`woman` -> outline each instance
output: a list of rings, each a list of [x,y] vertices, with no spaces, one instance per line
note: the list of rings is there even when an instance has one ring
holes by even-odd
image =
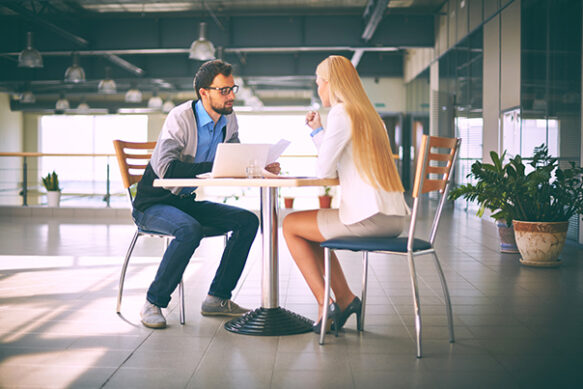
[[[353,294],[348,285],[336,255],[331,256],[331,285],[336,301],[324,302],[324,269],[323,250],[319,243],[339,236],[398,236],[403,230],[410,211],[404,199],[404,190],[393,159],[390,144],[384,124],[366,94],[356,70],[349,60],[341,56],[330,56],[318,65],[316,72],[318,90],[323,106],[331,108],[328,115],[326,130],[322,126],[320,116],[317,112],[309,111],[306,116],[306,124],[313,129],[311,135],[318,150],[317,176],[321,178],[339,177],[341,201],[339,209],[324,209],[296,212],[288,215],[283,221],[283,233],[291,254],[319,304],[319,317],[313,331],[319,333],[322,325],[319,320],[326,305],[330,322],[326,323],[326,330],[334,321],[334,328],[337,332],[353,312],[360,319],[362,305],[360,299]]]

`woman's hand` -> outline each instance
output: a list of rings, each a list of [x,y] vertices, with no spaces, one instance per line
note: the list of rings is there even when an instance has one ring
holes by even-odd
[[[265,169],[271,173],[278,175],[279,174],[281,170],[280,163],[278,162],[274,162],[265,166]]]
[[[310,128],[315,129],[322,127],[320,115],[318,112],[313,111],[309,111],[306,115],[306,123]]]

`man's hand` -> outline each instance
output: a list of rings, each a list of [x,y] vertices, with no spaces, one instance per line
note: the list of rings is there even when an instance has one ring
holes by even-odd
[[[279,174],[281,170],[280,164],[279,162],[275,162],[270,164],[269,163],[266,167],[265,165],[265,169],[271,173],[278,175]]]

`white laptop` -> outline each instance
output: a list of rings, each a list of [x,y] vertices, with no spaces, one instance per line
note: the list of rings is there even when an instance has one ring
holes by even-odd
[[[267,163],[268,154],[272,145],[268,144],[254,144],[232,143],[220,143],[217,148],[212,170],[210,174],[201,174],[196,177],[205,178],[246,177],[246,169],[250,161],[256,161],[256,164],[263,168]]]

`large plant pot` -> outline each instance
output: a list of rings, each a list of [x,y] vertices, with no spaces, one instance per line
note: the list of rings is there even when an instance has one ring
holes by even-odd
[[[512,224],[509,228],[505,221],[497,221],[497,224],[500,241],[500,251],[503,253],[519,253],[518,247],[517,247],[516,243],[514,230]]]
[[[553,267],[561,264],[559,257],[565,242],[568,228],[568,222],[526,222],[513,220],[516,242],[519,250],[522,257],[520,261],[523,265],[542,267]]]
[[[47,191],[47,205],[50,207],[58,207],[60,206],[60,202],[61,192],[59,191]]]

